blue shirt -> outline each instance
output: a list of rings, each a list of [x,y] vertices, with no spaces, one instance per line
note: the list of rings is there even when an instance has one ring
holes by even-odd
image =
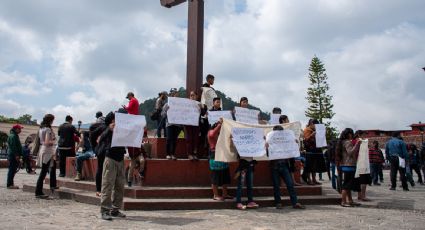
[[[404,159],[407,157],[407,148],[405,142],[397,138],[393,137],[386,143],[385,153],[387,158],[390,157],[395,156],[400,157]]]

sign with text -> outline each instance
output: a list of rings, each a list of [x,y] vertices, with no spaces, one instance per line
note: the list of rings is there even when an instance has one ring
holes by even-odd
[[[295,158],[300,156],[299,146],[296,142],[295,133],[291,130],[280,130],[278,131],[272,131],[268,133],[266,137],[266,141],[269,145],[268,150],[270,160],[281,159]]]
[[[280,114],[270,114],[270,119],[269,123],[272,125],[276,125],[279,124],[279,117],[282,115]]]
[[[315,130],[316,134],[315,135],[316,143],[316,147],[318,148],[322,147],[326,147],[327,146],[326,137],[326,129],[324,125],[325,124],[315,124]]]
[[[146,125],[146,120],[145,116],[141,115],[134,115],[119,113],[115,113],[115,126],[113,132],[112,138],[111,147],[136,147],[140,148],[142,143],[144,128]]]
[[[260,111],[256,110],[239,107],[235,107],[235,115],[236,121],[251,124],[257,124],[259,123],[258,119]]]
[[[214,124],[221,118],[228,119],[233,119],[232,116],[231,111],[227,110],[228,111],[208,111],[208,118],[209,124],[213,125]]]
[[[265,147],[264,132],[262,128],[232,128],[232,139],[235,146],[238,152],[241,157],[260,157],[265,155]]]
[[[171,124],[198,126],[199,124],[200,109],[198,101],[188,99],[184,98],[170,97],[168,99],[169,110],[168,108],[167,114],[168,122]]]

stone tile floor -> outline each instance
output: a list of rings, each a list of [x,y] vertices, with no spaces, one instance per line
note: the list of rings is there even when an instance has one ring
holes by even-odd
[[[272,208],[260,208],[256,210],[241,211],[237,210],[163,211],[127,211],[127,219],[115,219],[111,222],[101,220],[98,206],[83,204],[68,200],[53,199],[49,200],[39,200],[34,198],[34,194],[21,192],[23,190],[9,190],[5,188],[7,169],[0,169],[0,229],[340,229],[425,229],[425,186],[417,185],[408,192],[404,192],[399,187],[397,191],[389,191],[389,179],[388,172],[385,172],[385,183],[381,186],[368,187],[368,194],[373,202],[363,202],[362,207],[346,208],[335,205],[321,205],[307,206],[307,210],[295,210],[289,207],[279,210]],[[21,187],[23,183],[35,183],[38,175],[29,175],[20,170],[15,178],[15,184]],[[323,186],[330,186],[326,179]]]

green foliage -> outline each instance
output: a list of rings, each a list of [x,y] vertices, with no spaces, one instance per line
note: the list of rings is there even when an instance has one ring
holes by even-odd
[[[139,106],[139,111],[141,115],[145,115],[146,116],[147,124],[147,128],[150,129],[156,129],[157,125],[156,121],[152,121],[150,118],[150,114],[154,111],[155,106],[157,97],[155,98],[151,98],[146,100],[142,103]],[[239,103],[234,101],[229,97],[228,97],[223,93],[217,90],[216,91],[217,95],[221,98],[222,102],[222,106],[223,110],[232,110],[234,107],[239,105]],[[270,113],[268,113],[262,112],[260,108],[250,105],[249,104],[248,108],[253,109],[260,110],[260,115],[261,119],[268,120],[270,119]],[[181,87],[178,92],[178,96],[181,97],[186,97],[186,92],[185,88]]]
[[[9,118],[2,115],[0,115],[0,122],[11,123],[16,123],[28,125],[37,125],[37,121],[36,120],[32,120],[32,115],[26,114],[25,114],[17,118]]]
[[[314,56],[311,62],[309,69],[309,74],[310,86],[307,90],[307,96],[306,98],[309,104],[309,106],[305,112],[305,115],[309,118],[316,119],[325,124],[327,131],[327,139],[329,140],[338,135],[335,128],[331,126],[331,122],[326,122],[324,123],[324,119],[332,119],[335,114],[333,111],[332,96],[328,94],[329,86],[327,80],[328,79],[324,65],[320,60],[320,59]]]

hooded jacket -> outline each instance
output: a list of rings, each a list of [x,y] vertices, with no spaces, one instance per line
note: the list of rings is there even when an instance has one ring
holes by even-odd
[[[23,154],[22,146],[19,137],[19,135],[17,134],[15,129],[11,129],[10,131],[10,135],[9,135],[7,140],[8,148],[8,156],[9,158],[13,157],[22,156]]]

